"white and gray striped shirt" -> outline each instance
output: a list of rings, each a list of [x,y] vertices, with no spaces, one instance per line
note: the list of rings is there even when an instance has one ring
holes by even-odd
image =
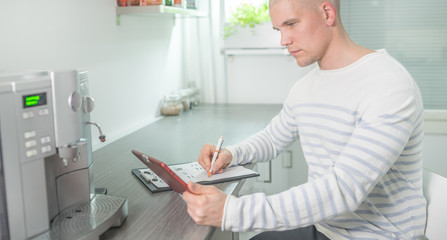
[[[291,90],[280,112],[265,129],[239,144],[227,147],[233,154],[233,164],[241,164],[272,159],[299,137],[308,167],[308,182],[277,194],[269,196],[259,193],[238,197],[228,196],[224,208],[222,229],[233,231],[280,230],[297,228],[315,224],[318,230],[332,239],[416,239],[423,236],[426,218],[426,202],[422,192],[423,106],[419,89],[413,79],[403,66],[384,50],[379,50],[362,58],[353,64],[340,69],[324,71],[316,69],[297,82]]]

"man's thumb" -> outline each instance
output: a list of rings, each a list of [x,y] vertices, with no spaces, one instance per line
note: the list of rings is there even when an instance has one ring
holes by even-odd
[[[195,194],[203,194],[208,192],[206,188],[210,186],[206,186],[199,184],[195,183],[191,181],[189,181],[188,184],[188,188],[190,191],[191,192]]]

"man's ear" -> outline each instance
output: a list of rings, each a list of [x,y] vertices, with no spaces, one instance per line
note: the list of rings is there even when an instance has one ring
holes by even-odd
[[[336,17],[338,13],[337,13],[336,9],[332,3],[327,1],[324,1],[321,6],[322,7],[325,19],[326,22],[328,26],[333,26],[335,22]]]

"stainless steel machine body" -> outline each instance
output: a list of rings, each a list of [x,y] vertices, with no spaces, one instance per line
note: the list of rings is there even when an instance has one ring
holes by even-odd
[[[95,123],[90,121],[90,113],[94,108],[94,100],[88,94],[88,80],[86,72],[70,71],[42,71],[38,72],[0,74],[0,239],[98,239],[100,235],[110,227],[121,225],[127,217],[127,199],[106,195],[96,194],[93,182],[93,166],[91,136],[91,126],[100,127]],[[105,140],[101,130],[100,140]]]

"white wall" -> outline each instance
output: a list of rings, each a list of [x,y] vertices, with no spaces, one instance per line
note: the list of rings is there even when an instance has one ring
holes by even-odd
[[[226,103],[225,82],[224,59],[221,53],[221,48],[223,32],[221,26],[221,20],[223,16],[220,10],[224,0],[200,0],[199,5],[200,11],[206,13],[208,17],[192,18],[187,17],[183,19],[183,26],[184,40],[183,44],[184,62],[184,77],[187,82],[195,82],[200,89],[201,100],[206,103]]]
[[[424,148],[423,158],[424,164],[424,168],[428,169],[445,177],[447,177],[447,110],[425,110],[424,115],[424,131],[425,129]]]
[[[100,124],[109,142],[127,134],[155,120],[160,99],[165,94],[185,86],[183,76],[182,52],[183,46],[182,19],[174,20],[173,16],[121,16],[121,26],[116,25],[115,7],[116,2],[112,0],[78,0],[74,1],[58,0],[26,1],[11,1],[1,0],[0,27],[0,71],[50,69],[84,69],[89,72],[90,94],[96,101],[96,107],[91,116],[92,120]],[[100,147],[96,130],[92,129],[94,149]]]

